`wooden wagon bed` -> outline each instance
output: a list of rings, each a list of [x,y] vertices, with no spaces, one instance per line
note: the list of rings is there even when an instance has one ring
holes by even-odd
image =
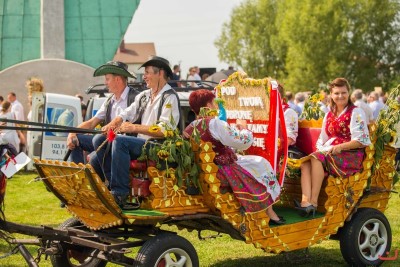
[[[91,166],[66,162],[36,160],[35,164],[46,186],[65,204],[68,211],[92,230],[123,226],[174,224],[181,228],[202,230],[207,229],[230,234],[234,238],[242,240],[266,251],[277,253],[305,248],[327,239],[338,230],[358,207],[371,207],[383,212],[387,208],[394,171],[394,159],[396,151],[389,147],[385,148],[379,170],[371,176],[371,166],[373,165],[374,145],[367,147],[363,171],[345,179],[329,177],[324,183],[319,202],[318,213],[315,218],[301,218],[293,208],[293,199],[299,199],[301,194],[300,180],[298,176],[293,175],[298,167],[290,164],[281,197],[281,201],[274,206],[277,211],[285,214],[288,224],[270,227],[267,212],[244,213],[234,195],[230,193],[221,194],[219,190],[220,183],[216,176],[218,168],[213,162],[215,154],[210,143],[202,143],[198,148],[198,163],[201,169],[200,178],[202,193],[198,195],[187,195],[184,187],[177,187],[174,178],[165,178],[165,172],[152,167],[147,168],[148,176],[151,181],[150,190],[152,194],[143,201],[139,210],[131,211],[124,211],[119,208],[108,189],[95,172]]]

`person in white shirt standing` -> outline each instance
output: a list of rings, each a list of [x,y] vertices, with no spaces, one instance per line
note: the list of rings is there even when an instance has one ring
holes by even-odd
[[[379,93],[374,91],[372,91],[369,96],[371,100],[370,104],[369,102],[369,107],[372,109],[373,113],[374,120],[376,120],[378,117],[379,113],[382,108],[384,108],[384,104],[380,101],[379,100]]]
[[[364,112],[366,116],[366,123],[369,124],[373,122],[374,122],[374,118],[372,109],[370,108],[368,104],[364,102],[363,97],[363,91],[360,89],[356,89],[352,94],[352,98],[354,98],[354,105],[362,109]]]
[[[296,112],[298,116],[300,116],[302,111],[300,107],[295,104],[293,100],[294,100],[294,97],[292,92],[288,91],[286,91],[285,95],[287,102],[287,103],[291,109],[292,109]]]
[[[22,105],[17,99],[16,95],[14,92],[10,92],[8,95],[8,100],[11,104],[11,113],[12,111],[15,115],[15,118],[18,120],[24,121],[25,120],[24,109]]]
[[[300,108],[301,112],[300,115],[303,112],[304,108],[305,100],[306,98],[305,93],[301,92],[299,92],[295,94],[295,104]]]

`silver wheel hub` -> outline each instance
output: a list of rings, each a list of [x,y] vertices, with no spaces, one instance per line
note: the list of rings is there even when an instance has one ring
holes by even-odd
[[[179,248],[171,248],[163,253],[158,259],[155,266],[157,266],[162,263],[165,264],[161,266],[172,267],[182,267],[187,266],[191,267],[193,265],[190,257],[187,253],[187,252]]]
[[[370,239],[370,243],[372,246],[376,246],[376,245],[378,241],[378,236],[374,234],[372,235],[371,235]]]
[[[379,219],[374,218],[365,222],[360,231],[358,238],[358,242],[359,250],[361,254],[366,260],[370,261],[374,261],[378,259],[382,255],[385,253],[388,243],[388,235],[387,230],[384,224]]]

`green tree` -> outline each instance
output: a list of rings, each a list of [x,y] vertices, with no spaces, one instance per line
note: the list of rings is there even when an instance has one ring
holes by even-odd
[[[249,74],[255,78],[261,78],[268,75],[279,76],[283,73],[283,60],[277,56],[273,48],[274,38],[278,34],[275,23],[277,13],[276,9],[278,0],[268,0],[266,1],[248,1],[243,3],[233,11],[232,17],[230,21],[224,24],[221,36],[214,42],[219,50],[219,58],[227,62],[240,66]]]
[[[317,87],[320,82],[326,82],[340,76],[348,78],[353,86],[369,90],[378,85],[386,87],[391,86],[396,79],[400,71],[398,42],[400,37],[399,6],[399,0],[334,0],[330,1],[312,0],[275,0],[248,0],[234,10],[230,21],[223,26],[222,34],[215,43],[219,51],[220,59],[241,67],[251,76],[258,78],[266,76],[271,76],[283,82],[288,89],[295,91],[309,90]]]

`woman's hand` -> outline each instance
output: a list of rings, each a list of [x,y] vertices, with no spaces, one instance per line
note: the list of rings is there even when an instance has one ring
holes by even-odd
[[[340,154],[342,151],[342,147],[340,143],[339,145],[337,145],[333,146],[331,152],[333,155]]]
[[[238,130],[242,130],[247,128],[247,121],[245,120],[237,119],[236,122],[236,127]]]

